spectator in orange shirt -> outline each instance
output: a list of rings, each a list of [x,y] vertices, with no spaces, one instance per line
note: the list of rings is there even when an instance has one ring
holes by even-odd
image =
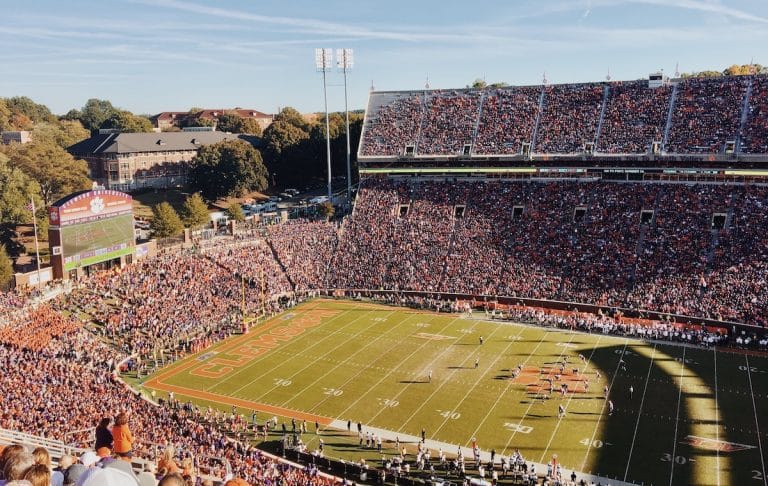
[[[131,457],[132,453],[134,439],[128,426],[128,416],[126,412],[120,412],[115,419],[115,424],[112,429],[113,443],[113,449],[116,454],[123,457]]]

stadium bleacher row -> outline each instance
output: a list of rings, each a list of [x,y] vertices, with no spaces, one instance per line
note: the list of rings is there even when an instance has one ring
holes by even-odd
[[[499,295],[589,303],[764,325],[768,302],[768,286],[766,282],[768,187],[760,186],[704,184],[638,184],[595,181],[519,182],[486,181],[422,182],[369,179],[360,192],[353,217],[345,222],[327,284],[331,288],[414,290]]]
[[[591,144],[593,152],[607,154],[645,154],[650,152],[654,142],[658,142],[660,151],[671,154],[720,154],[728,152],[747,154],[768,154],[768,78],[764,76],[735,76],[710,78],[687,78],[651,89],[646,81],[615,82],[457,90],[372,93],[359,152],[361,157],[444,156],[497,156],[522,154],[524,145],[528,145],[531,153],[558,155],[583,153]]]

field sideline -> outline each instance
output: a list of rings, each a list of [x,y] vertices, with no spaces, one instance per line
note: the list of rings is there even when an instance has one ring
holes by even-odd
[[[481,449],[507,455],[518,448],[528,461],[547,463],[555,453],[564,468],[642,484],[760,484],[765,478],[765,435],[761,425],[768,413],[768,360],[764,357],[667,344],[656,344],[599,334],[579,333],[369,304],[321,299],[305,303],[264,323],[251,330],[165,368],[145,381],[144,388],[173,393],[182,400],[191,399],[202,405],[215,404],[229,412],[233,404],[248,418],[256,408],[261,422],[269,416],[291,417],[327,428],[350,421],[388,431],[390,436],[421,436],[445,444],[468,446],[475,437]],[[357,448],[356,436],[332,433],[326,440],[326,455],[377,461],[382,457],[374,451]],[[615,409],[609,416],[603,387],[607,387]],[[312,449],[317,446],[314,433],[304,439]],[[568,383],[568,393],[561,397],[561,382]],[[558,418],[558,405],[566,409],[566,417]],[[565,356],[569,360],[561,376],[560,364]],[[556,388],[547,399],[550,379]],[[512,377],[518,365],[523,372]]]

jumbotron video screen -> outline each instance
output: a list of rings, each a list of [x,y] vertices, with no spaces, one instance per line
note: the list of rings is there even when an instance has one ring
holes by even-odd
[[[54,227],[58,226],[60,232],[61,252],[64,262],[64,270],[70,270],[79,266],[85,266],[113,259],[131,253],[135,243],[131,196],[115,191],[98,190],[76,194],[54,204],[50,211],[50,224]]]

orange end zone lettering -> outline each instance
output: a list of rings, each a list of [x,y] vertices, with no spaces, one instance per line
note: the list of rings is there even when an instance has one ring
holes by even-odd
[[[232,372],[234,368],[227,366],[221,367],[218,371],[212,371],[219,366],[213,363],[209,363],[196,368],[189,371],[189,374],[209,378],[220,378]]]

